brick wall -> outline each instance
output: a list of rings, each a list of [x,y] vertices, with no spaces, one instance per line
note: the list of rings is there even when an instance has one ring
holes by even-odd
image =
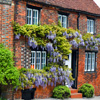
[[[12,1],[11,3],[11,0],[7,0],[7,3],[6,0],[5,1],[4,3],[4,0],[3,0],[3,4],[0,4],[0,43],[4,43],[5,45],[6,46],[11,48],[12,51],[13,49],[13,35],[12,24],[11,24],[14,19],[14,2]],[[2,2],[1,0],[0,3]]]
[[[95,21],[96,29],[96,33],[99,33],[100,35],[100,18],[96,18]]]
[[[87,19],[86,15],[81,14],[79,18],[79,29],[82,34],[85,33],[87,33]]]
[[[93,85],[95,90],[95,95],[98,95],[96,96],[100,95],[100,88],[99,90],[100,86],[100,47],[97,55],[97,65],[96,72],[85,73],[84,68],[85,70],[85,50],[86,49],[82,48],[80,49],[79,50],[79,55],[78,70],[78,77],[77,81],[78,83],[77,84],[78,88],[84,84],[84,83],[88,83]]]
[[[70,13],[68,17],[68,27],[72,27],[73,29],[77,29],[77,20],[78,14],[76,13]]]

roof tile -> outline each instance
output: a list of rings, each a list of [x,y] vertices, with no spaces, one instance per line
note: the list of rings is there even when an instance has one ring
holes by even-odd
[[[97,5],[93,0],[33,0],[35,1],[42,2],[48,4],[57,6],[70,9],[78,10],[87,12],[95,14],[100,14],[100,9]]]

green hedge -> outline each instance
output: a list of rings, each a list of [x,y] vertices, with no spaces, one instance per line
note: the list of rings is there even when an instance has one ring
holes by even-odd
[[[53,97],[56,98],[60,99],[69,98],[71,94],[70,89],[66,86],[60,86],[62,85],[55,87],[53,91]]]
[[[86,83],[84,84],[79,88],[79,92],[82,93],[83,97],[85,97],[89,98],[93,97],[94,91],[94,87],[90,84]]]

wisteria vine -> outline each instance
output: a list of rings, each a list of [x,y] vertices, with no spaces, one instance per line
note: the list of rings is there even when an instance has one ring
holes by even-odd
[[[56,25],[45,25],[41,26],[33,25],[27,25],[21,26],[17,23],[13,23],[13,27],[15,35],[15,39],[20,39],[21,36],[26,36],[28,40],[28,45],[34,49],[39,47],[43,50],[47,50],[48,56],[48,61],[51,66],[51,69],[47,72],[49,73],[45,75],[42,73],[33,74],[29,72],[28,72],[25,74],[23,74],[23,79],[21,78],[22,83],[21,85],[23,88],[26,83],[26,85],[27,87],[28,80],[31,80],[31,83],[38,87],[38,86],[42,86],[44,87],[48,85],[54,86],[53,85],[57,86],[55,85],[58,83],[65,84],[65,80],[70,88],[73,82],[69,77],[68,70],[64,70],[62,65],[62,67],[63,68],[54,66],[60,62],[65,62],[65,58],[66,60],[67,58],[66,54],[67,55],[72,52],[70,51],[75,48],[76,49],[81,46],[81,47],[85,47],[85,49],[98,50],[98,47],[100,43],[100,38],[97,38],[92,35],[89,33],[82,35],[80,34],[78,30],[68,29],[61,27],[60,27]],[[24,77],[27,82],[23,83],[24,79],[23,81]]]

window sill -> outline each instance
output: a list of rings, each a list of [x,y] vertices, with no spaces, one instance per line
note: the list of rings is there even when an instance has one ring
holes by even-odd
[[[84,71],[84,73],[96,73],[96,71]]]

